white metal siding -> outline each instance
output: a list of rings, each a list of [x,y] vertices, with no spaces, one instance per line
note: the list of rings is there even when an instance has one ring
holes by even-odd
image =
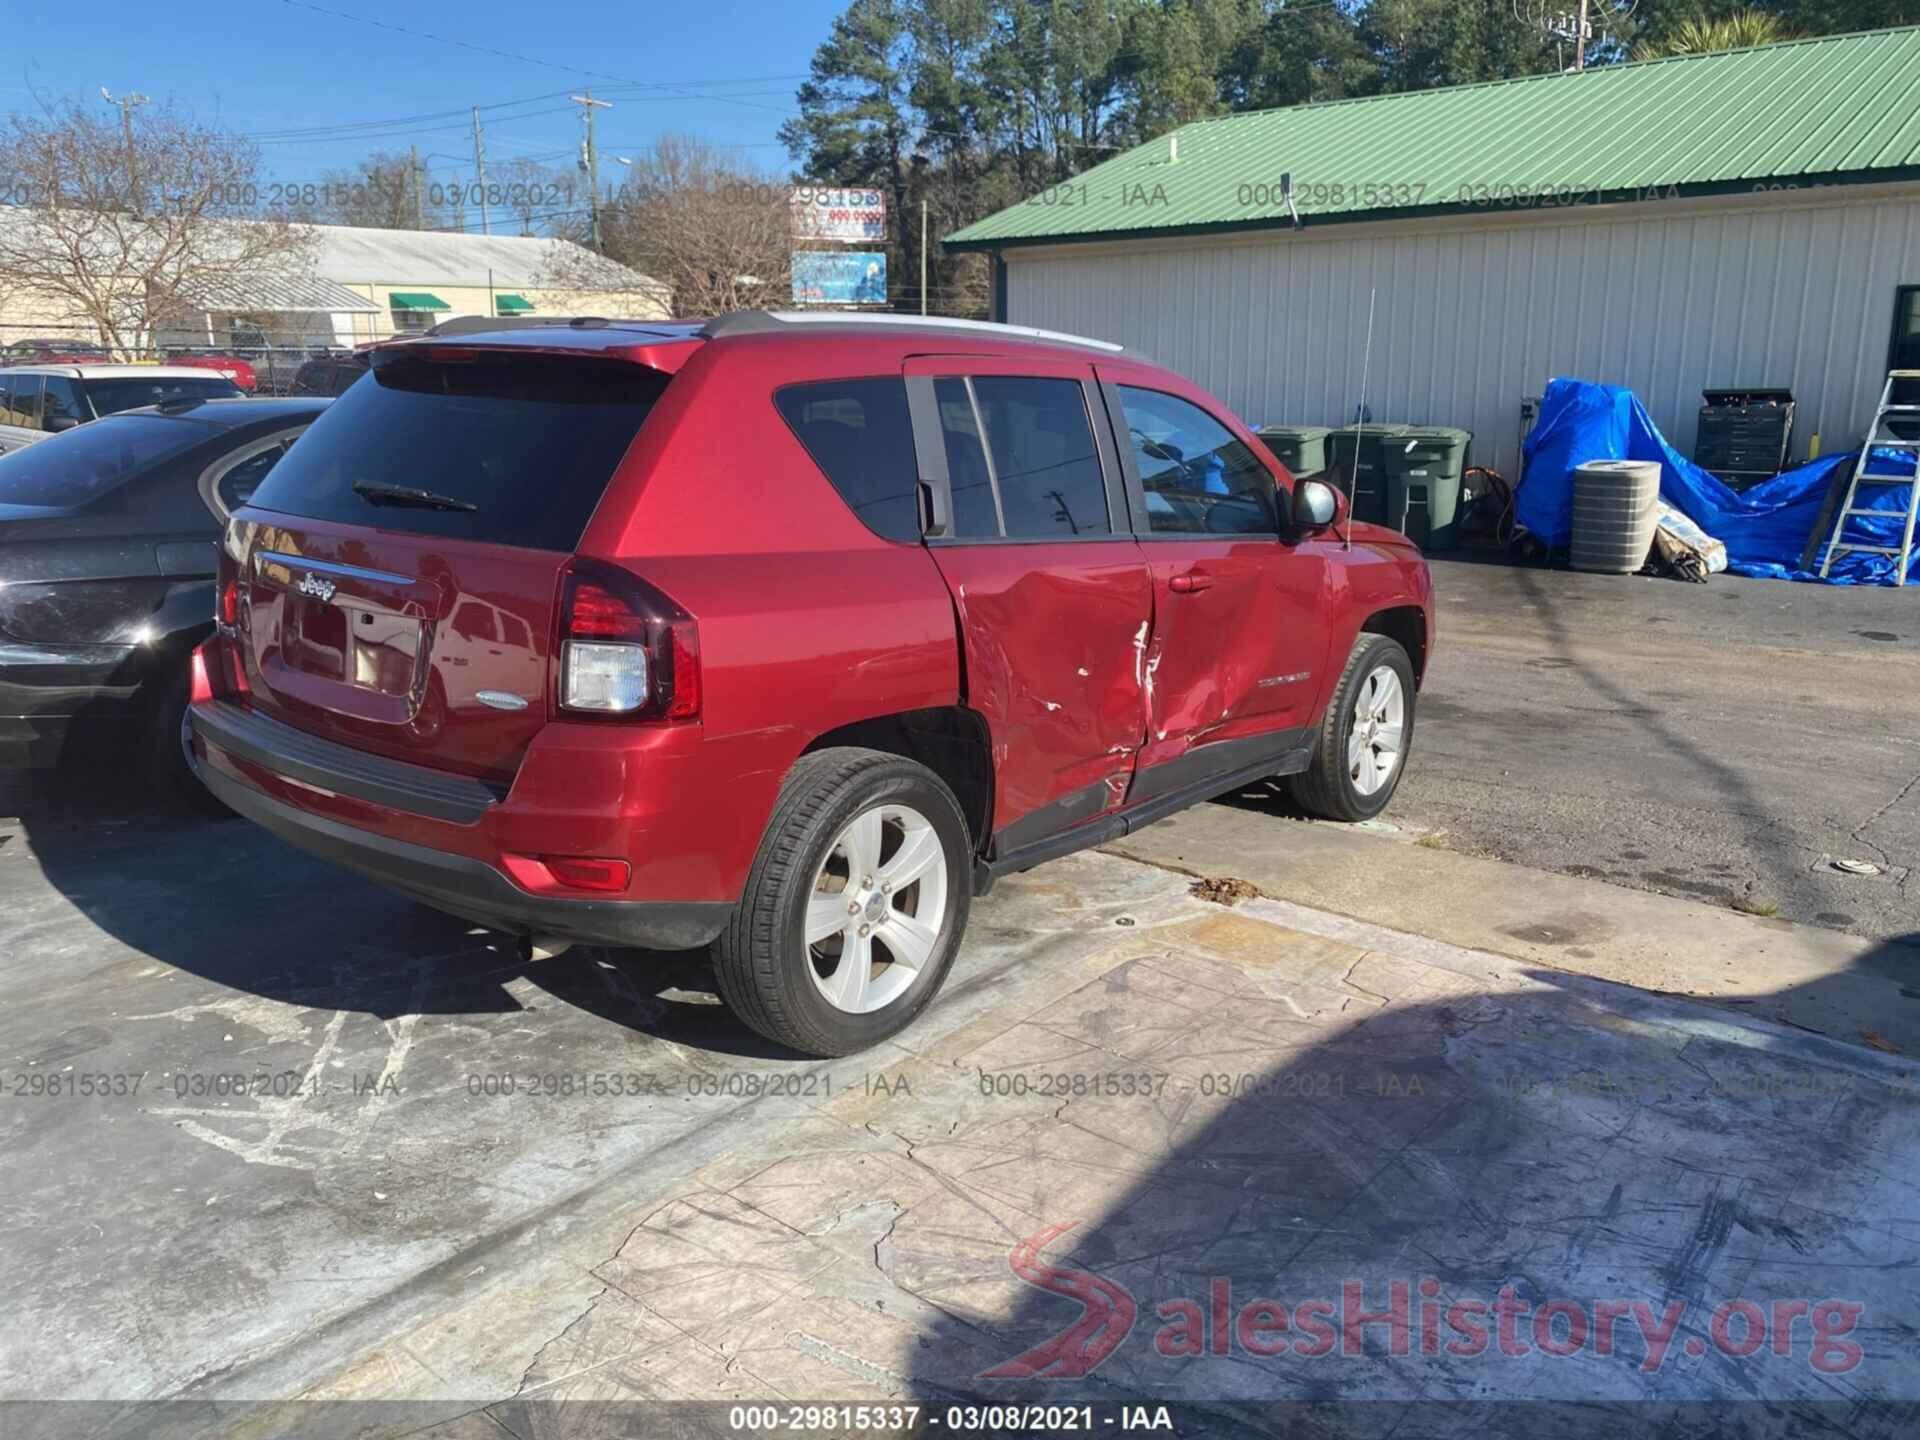
[[[1560,375],[1630,386],[1677,448],[1690,454],[1702,388],[1786,386],[1799,402],[1792,450],[1802,458],[1815,431],[1825,452],[1858,445],[1882,386],[1896,285],[1920,283],[1920,186],[1861,193],[1828,190],[1500,216],[1496,219],[1337,227],[1248,238],[1009,251],[1008,320],[1124,342],[1214,391],[1249,423],[1335,424],[1351,419],[1359,394],[1370,287],[1378,290],[1367,406],[1375,419],[1459,425],[1474,430],[1473,462],[1517,473],[1519,401]]]

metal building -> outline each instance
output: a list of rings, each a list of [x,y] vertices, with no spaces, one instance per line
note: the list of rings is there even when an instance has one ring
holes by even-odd
[[[1920,27],[1236,116],[1190,124],[956,233],[947,248],[994,255],[998,317],[1121,341],[1197,378],[1251,423],[1337,424],[1351,419],[1359,399],[1370,298],[1375,312],[1367,403],[1372,419],[1461,425],[1475,431],[1474,462],[1516,473],[1522,400],[1559,375],[1631,386],[1678,448],[1691,448],[1703,389],[1790,388],[1798,403],[1792,457],[1849,446],[1866,429],[1892,357],[1920,366]]]

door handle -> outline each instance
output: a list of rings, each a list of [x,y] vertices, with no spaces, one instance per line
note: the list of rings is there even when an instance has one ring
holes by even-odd
[[[1206,590],[1213,585],[1213,577],[1206,572],[1197,569],[1172,576],[1169,581],[1169,588],[1176,593],[1191,593]]]

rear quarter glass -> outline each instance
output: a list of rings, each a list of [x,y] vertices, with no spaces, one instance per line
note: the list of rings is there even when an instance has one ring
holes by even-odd
[[[252,495],[249,507],[308,518],[453,539],[559,551],[574,549],[626,451],[664,389],[668,377],[633,363],[543,355],[489,356],[448,363],[414,355],[380,365],[326,409]],[[397,486],[426,491],[471,508],[432,508],[371,501],[354,487]]]

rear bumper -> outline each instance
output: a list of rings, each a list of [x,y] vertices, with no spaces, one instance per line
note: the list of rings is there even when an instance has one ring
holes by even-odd
[[[0,642],[0,768],[50,768],[57,763],[74,733],[135,725],[143,718],[136,698],[139,679],[129,663],[137,658],[137,647],[99,646],[56,648]]]
[[[459,806],[477,805],[482,813],[497,803],[479,783],[368,756],[217,703],[191,706],[183,739],[191,767],[211,792],[226,805],[301,849],[460,918],[509,934],[661,950],[693,949],[709,944],[724,928],[734,907],[725,901],[603,899],[533,894],[521,888],[488,859],[408,841],[316,813],[253,784],[233,761],[291,783],[288,794],[305,787],[399,813],[451,822]],[[226,763],[211,763],[210,752],[222,755]]]

